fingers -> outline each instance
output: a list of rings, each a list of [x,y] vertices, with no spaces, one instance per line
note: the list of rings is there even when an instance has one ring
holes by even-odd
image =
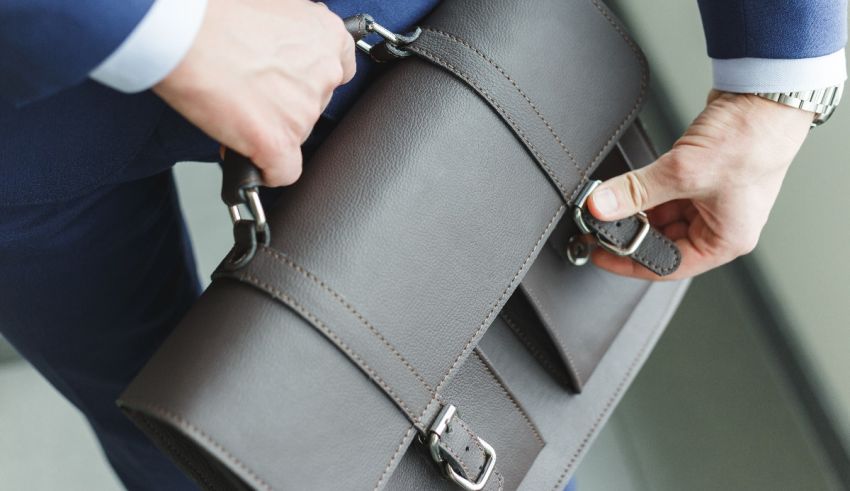
[[[238,151],[249,157],[262,174],[264,185],[270,187],[286,186],[295,183],[301,175],[302,169],[302,157],[299,136],[293,133],[287,133],[276,131],[271,131],[263,125],[256,132],[252,132],[250,141],[245,148],[233,147]]]
[[[346,32],[345,42],[343,47],[342,56],[343,78],[341,84],[345,84],[351,81],[356,74],[356,59],[355,55],[356,49],[354,41],[352,37]]]
[[[668,226],[673,234],[680,237],[674,241],[681,252],[682,258],[680,266],[675,272],[667,276],[659,276],[633,260],[631,257],[618,256],[600,248],[595,249],[592,254],[592,262],[598,267],[612,273],[633,278],[654,281],[668,281],[679,280],[692,277],[705,272],[729,262],[730,258],[710,255],[706,255],[687,238],[687,225],[682,222],[678,222]]]
[[[718,239],[709,228],[693,206],[684,207],[682,219],[667,224],[661,227],[662,233],[675,243],[681,254],[681,262],[679,268],[672,274],[662,277],[657,275],[636,262],[630,257],[616,255],[599,248],[592,252],[592,261],[599,267],[613,273],[640,279],[653,280],[676,280],[693,277],[727,263],[741,255],[740,251]]]
[[[341,85],[348,83],[353,79],[356,73],[356,59],[355,54],[356,48],[354,40],[346,28],[343,20],[334,13],[322,2],[315,2],[316,6],[322,9],[322,13],[329,19],[329,23],[333,26],[331,35],[336,39],[340,41],[340,62],[342,69],[342,77],[338,84]]]
[[[652,225],[660,229],[671,223],[685,219],[689,219],[690,211],[695,210],[690,200],[678,199],[660,205],[647,211],[648,216]]]
[[[644,211],[675,199],[685,197],[682,184],[676,177],[674,170],[678,165],[672,153],[667,153],[650,165],[613,178],[601,184],[591,195],[588,203],[591,213],[600,220],[611,221],[628,217],[640,211]]]
[[[287,186],[296,182],[302,174],[302,155],[300,147],[296,146],[292,146],[278,153],[268,154],[259,154],[251,159],[261,171],[264,184],[269,187],[274,187]]]

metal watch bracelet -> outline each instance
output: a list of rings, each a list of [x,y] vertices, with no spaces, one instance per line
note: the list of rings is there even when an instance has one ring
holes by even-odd
[[[827,121],[833,114],[839,103],[843,92],[844,84],[842,84],[825,88],[814,90],[787,92],[757,92],[755,95],[781,104],[815,113],[812,125],[813,128],[821,125]]]

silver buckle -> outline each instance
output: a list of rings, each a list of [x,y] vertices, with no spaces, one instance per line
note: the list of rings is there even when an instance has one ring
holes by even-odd
[[[399,50],[400,52],[404,52],[403,47],[411,42],[419,36],[421,29],[417,27],[414,33],[409,36],[405,36],[395,33],[378,23],[370,15],[365,15],[366,29],[369,33],[374,33],[380,36],[388,43]],[[356,47],[367,54],[370,54],[374,46],[370,44],[363,39],[356,40]]]
[[[439,444],[443,434],[452,431],[451,422],[457,412],[455,405],[445,405],[434,424],[429,431],[429,437],[428,444],[432,459],[439,464],[443,464],[443,469],[447,477],[461,488],[468,491],[481,491],[485,487],[493,472],[497,458],[494,448],[480,437],[476,437],[484,452],[487,460],[483,471],[476,482],[468,480],[455,471],[448,461],[443,458]]]
[[[244,193],[247,198],[247,205],[248,209],[251,213],[256,229],[259,234],[265,233],[267,225],[266,215],[260,199],[258,188],[252,188],[244,191]],[[239,205],[234,205],[229,207],[229,211],[232,222],[235,224],[243,219]]]
[[[598,234],[593,233],[596,243],[604,249],[619,256],[630,256],[638,250],[647,236],[651,228],[647,215],[643,212],[639,212],[635,215],[642,223],[641,228],[635,236],[626,247],[620,247]],[[573,218],[582,234],[592,234],[591,230],[584,220],[582,214],[588,198],[593,191],[602,183],[598,179],[588,182],[579,194],[573,212]],[[569,241],[567,251],[567,257],[573,264],[580,266],[587,263],[589,256],[589,248],[577,237],[572,237]]]

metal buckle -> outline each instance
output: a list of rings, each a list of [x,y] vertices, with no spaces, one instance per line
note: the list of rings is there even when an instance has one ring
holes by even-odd
[[[441,412],[429,431],[429,437],[428,444],[432,459],[439,464],[443,464],[443,470],[449,479],[466,491],[481,491],[485,487],[493,472],[497,458],[494,448],[481,438],[477,437],[479,443],[484,451],[486,458],[485,468],[475,483],[458,474],[447,460],[443,458],[439,444],[443,434],[452,431],[451,422],[457,412],[455,405],[446,405]]]
[[[638,250],[647,236],[651,228],[647,215],[643,212],[639,212],[635,215],[642,223],[641,227],[635,236],[626,247],[620,247],[599,234],[594,234],[584,220],[582,214],[589,196],[602,182],[598,180],[589,181],[578,195],[573,212],[573,219],[583,235],[592,234],[597,244],[604,249],[619,256],[630,256]],[[567,249],[567,258],[575,265],[580,266],[587,263],[590,251],[578,236],[570,238]]]
[[[250,219],[254,222],[257,233],[261,235],[266,233],[268,229],[267,218],[259,196],[259,191],[256,187],[244,191],[246,198],[246,204],[252,216]],[[234,205],[229,207],[229,211],[231,219],[234,224],[243,220],[239,205]]]
[[[364,16],[366,24],[366,30],[380,36],[397,50],[399,54],[403,55],[407,53],[403,48],[405,45],[409,44],[419,37],[421,29],[417,27],[415,31],[409,35],[403,35],[395,33],[378,23],[369,15]],[[375,46],[360,38],[356,43],[356,47],[367,54],[371,54],[372,50]]]

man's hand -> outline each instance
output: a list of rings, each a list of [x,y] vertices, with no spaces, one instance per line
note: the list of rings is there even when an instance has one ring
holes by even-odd
[[[153,90],[170,105],[213,138],[252,159],[262,172],[265,184],[275,186],[291,184],[300,177],[302,160],[300,148],[328,103],[335,88],[349,81],[355,73],[354,44],[342,21],[322,4],[304,0],[209,0],[204,22],[192,47],[179,66]]]
[[[669,152],[647,167],[614,178],[600,185],[589,198],[590,212],[599,219],[615,220],[627,217],[639,211],[647,211],[652,224],[677,243],[682,253],[681,267],[666,279],[679,279],[695,276],[750,252],[755,246],[777,196],[786,172],[808,133],[813,114],[749,95],[711,92],[707,106]],[[598,248],[594,251],[593,262],[604,269],[623,275],[648,279],[660,278],[629,259],[616,256]]]

